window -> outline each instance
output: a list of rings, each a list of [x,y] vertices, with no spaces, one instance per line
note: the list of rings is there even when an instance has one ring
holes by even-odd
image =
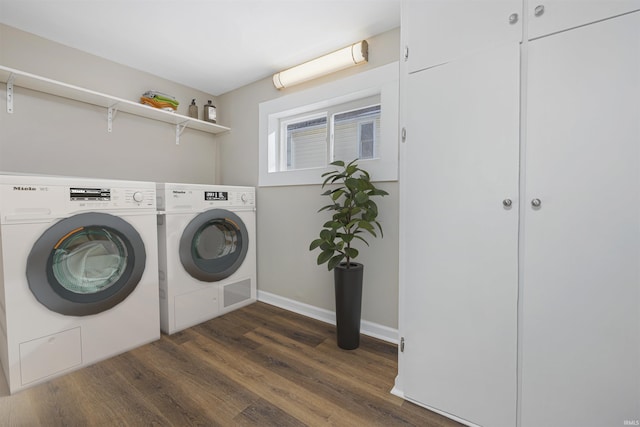
[[[333,143],[334,155],[331,161],[338,160],[350,161],[356,158],[363,160],[376,159],[379,151],[381,106],[379,104],[372,106],[363,108],[334,115],[333,121],[334,127],[333,136]]]
[[[316,168],[323,168],[335,160],[374,159],[379,149],[375,144],[379,140],[381,108],[379,102],[379,96],[367,98],[346,104],[341,104],[310,115],[305,115],[301,117],[285,117],[280,120],[280,128],[276,171],[289,171]],[[361,107],[370,103],[377,103],[377,105]],[[350,109],[355,105],[357,109]]]
[[[322,167],[326,165],[327,152],[327,117],[325,116],[301,119],[293,121],[283,121],[280,134],[282,139],[280,147],[282,153],[279,170],[290,170],[314,168]]]
[[[272,100],[260,104],[259,186],[315,184],[322,183],[321,174],[330,168],[329,164],[335,160],[349,161],[358,158],[371,173],[374,180],[397,180],[398,100],[398,63],[393,63],[322,86]]]

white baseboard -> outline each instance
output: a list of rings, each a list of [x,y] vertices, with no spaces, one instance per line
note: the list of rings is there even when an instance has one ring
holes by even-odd
[[[283,297],[270,293],[258,290],[257,294],[259,301],[318,320],[334,325],[336,324],[335,316],[335,312]],[[372,322],[361,320],[361,333],[394,344],[398,345],[398,330]]]
[[[404,392],[402,388],[401,386],[400,388],[400,375],[397,375],[394,382],[394,387],[392,388],[391,393],[392,394],[399,397],[404,399]]]

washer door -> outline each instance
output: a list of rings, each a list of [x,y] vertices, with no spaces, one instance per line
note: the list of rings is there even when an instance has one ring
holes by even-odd
[[[83,213],[61,220],[44,232],[34,245],[27,259],[27,278],[30,289],[39,302],[51,310],[65,315],[82,316],[100,313],[113,307],[122,301],[135,289],[141,278],[145,268],[146,258],[144,243],[135,228],[121,218],[103,213]]]
[[[233,274],[242,264],[245,258],[249,243],[248,234],[245,224],[235,213],[222,209],[213,209],[197,215],[186,227],[181,238],[179,246],[179,254],[182,265],[191,276],[202,281],[211,282],[219,281]]]

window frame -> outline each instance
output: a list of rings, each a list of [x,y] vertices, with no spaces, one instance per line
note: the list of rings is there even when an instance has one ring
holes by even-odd
[[[309,89],[297,92],[259,104],[259,186],[282,186],[322,184],[321,174],[334,168],[330,166],[306,169],[278,170],[278,161],[282,160],[280,147],[281,121],[308,116],[323,110],[330,113],[333,107],[376,96],[380,97],[381,112],[380,121],[380,142],[378,158],[359,160],[360,165],[368,170],[375,181],[396,181],[398,177],[399,107],[399,91],[398,87],[399,63],[394,62],[351,76]],[[329,114],[328,121],[328,131],[332,133],[332,118]],[[333,141],[327,145],[329,150],[333,150]],[[326,156],[332,156],[333,152],[329,151]],[[364,105],[355,109],[366,108]],[[332,134],[328,137],[334,139]],[[347,161],[354,159],[341,159]],[[340,112],[350,111],[346,109]]]

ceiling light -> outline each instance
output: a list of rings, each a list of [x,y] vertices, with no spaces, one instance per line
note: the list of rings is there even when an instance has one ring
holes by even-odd
[[[280,72],[273,75],[273,82],[276,88],[281,89],[297,84],[356,65],[368,61],[368,44],[366,39],[339,50],[304,63]]]

